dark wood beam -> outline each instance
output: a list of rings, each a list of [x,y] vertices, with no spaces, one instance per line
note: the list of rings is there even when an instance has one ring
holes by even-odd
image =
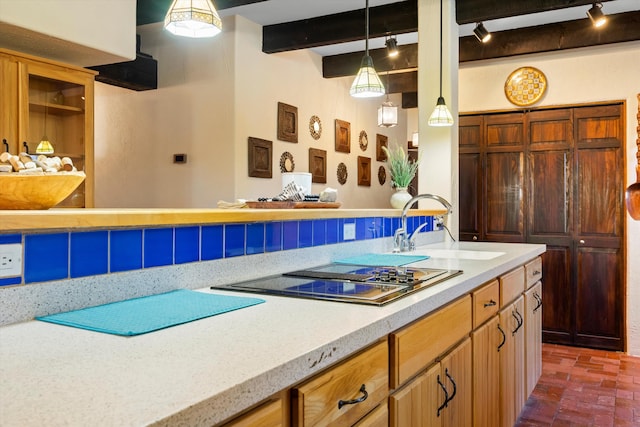
[[[416,68],[418,65],[418,44],[412,44],[408,45],[398,45],[399,55],[395,58],[388,57],[386,48],[370,50],[370,54],[373,60],[375,68],[379,72]],[[356,74],[361,64],[362,59],[365,51],[342,54],[325,56],[322,58],[323,66],[323,74],[324,78],[342,77]]]
[[[605,27],[599,29],[595,29],[588,18],[519,29],[495,32],[490,42],[484,44],[479,42],[474,36],[460,37],[459,52],[459,62],[466,62],[479,60],[577,48],[640,40],[640,11],[635,11],[611,15],[608,15],[608,21]]]
[[[365,31],[365,10],[361,9],[342,13],[278,24],[263,26],[263,52],[272,53],[309,48],[364,39]],[[398,2],[369,8],[369,38],[380,37],[389,34],[400,34],[414,32],[418,30],[417,0],[406,0]]]
[[[594,2],[591,0],[519,0],[515,1],[495,0],[456,0],[456,21],[459,25],[516,16],[572,7],[581,6],[591,6]],[[601,0],[600,2],[609,1],[607,0]],[[588,8],[585,8],[585,13]]]
[[[384,84],[388,93],[396,93],[413,92],[417,91],[418,79],[418,75],[417,71],[408,71],[410,72],[397,73],[388,75],[379,73],[380,77]]]
[[[418,95],[417,91],[415,92],[406,92],[402,94],[402,108],[404,109],[417,108],[418,106]]]
[[[136,15],[136,25],[143,25],[158,22],[162,22],[173,0],[137,0]],[[262,2],[267,0],[213,0],[213,3],[217,10],[222,10],[254,3]]]

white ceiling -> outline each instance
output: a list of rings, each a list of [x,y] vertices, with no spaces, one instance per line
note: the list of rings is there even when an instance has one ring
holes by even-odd
[[[271,0],[219,11],[221,16],[240,15],[263,26],[344,12],[364,8],[365,0]],[[500,31],[579,19],[587,19],[586,12],[591,6],[575,7],[529,15],[525,15],[485,22],[485,27],[490,31]],[[322,56],[332,55],[365,50],[364,40],[319,47],[310,49]],[[640,0],[615,0],[603,3],[603,13],[610,14],[640,10]],[[397,35],[398,45],[417,43],[417,33]],[[466,24],[459,26],[459,36],[471,36],[475,24]],[[370,49],[384,48],[385,44],[385,38],[374,38],[369,40]],[[369,0],[369,8],[395,2],[399,0]]]

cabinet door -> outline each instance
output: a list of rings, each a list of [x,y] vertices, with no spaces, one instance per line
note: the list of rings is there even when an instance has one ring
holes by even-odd
[[[482,204],[482,158],[481,147],[484,131],[483,116],[472,116],[459,116],[459,202],[460,206],[459,213],[459,238],[463,241],[474,241],[484,238],[481,234]]]
[[[6,141],[9,152],[15,155],[19,153],[18,142],[18,128],[19,124],[18,93],[18,86],[19,63],[15,58],[8,55],[0,55],[0,142]],[[0,148],[0,152],[7,151],[7,146],[3,145]]]
[[[499,424],[503,427],[513,427],[524,401],[524,381],[523,377],[524,373],[524,338],[522,330],[523,323],[519,316],[523,314],[523,296],[504,308],[499,315],[499,322],[506,335],[505,343],[500,350],[500,409],[501,419]]]
[[[467,338],[442,359],[441,364],[441,376],[449,395],[449,400],[440,415],[442,419],[442,427],[470,426],[472,423],[472,350],[471,339]]]
[[[500,415],[500,348],[506,338],[503,329],[499,327],[498,316],[494,317],[472,333],[473,389],[473,427],[494,427],[499,425]]]
[[[402,388],[389,397],[389,425],[392,427],[420,427],[426,425],[440,425],[438,424],[427,424],[426,420],[430,418],[432,423],[439,423],[439,418],[435,416],[440,402],[445,400],[440,394],[438,387],[434,388],[432,384],[437,383],[436,378],[440,373],[439,363],[424,373],[418,376]]]
[[[388,406],[386,401],[384,401],[375,409],[371,413],[367,414],[364,418],[355,424],[354,423],[354,427],[385,427],[389,426],[389,415]]]
[[[526,399],[530,396],[541,375],[542,369],[542,283],[538,282],[525,293],[525,338],[526,358],[525,362],[526,368]]]
[[[523,152],[488,152],[485,171],[486,179],[485,201],[486,199],[484,233],[488,241],[514,242],[525,242],[524,223],[524,156]]]

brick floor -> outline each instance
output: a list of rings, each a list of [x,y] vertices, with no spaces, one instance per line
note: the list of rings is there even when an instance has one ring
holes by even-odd
[[[640,426],[640,358],[626,355],[622,353],[549,344],[543,344],[542,352],[543,364],[542,376],[528,400],[516,424],[517,427],[549,426],[569,426],[573,427],[592,426],[602,427],[619,426]]]

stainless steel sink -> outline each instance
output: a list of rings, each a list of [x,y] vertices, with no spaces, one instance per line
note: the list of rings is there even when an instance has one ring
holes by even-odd
[[[381,306],[446,280],[462,273],[462,270],[453,270],[407,267],[368,266],[334,263],[314,268],[225,285],[212,286],[212,289],[219,289],[311,299]]]

